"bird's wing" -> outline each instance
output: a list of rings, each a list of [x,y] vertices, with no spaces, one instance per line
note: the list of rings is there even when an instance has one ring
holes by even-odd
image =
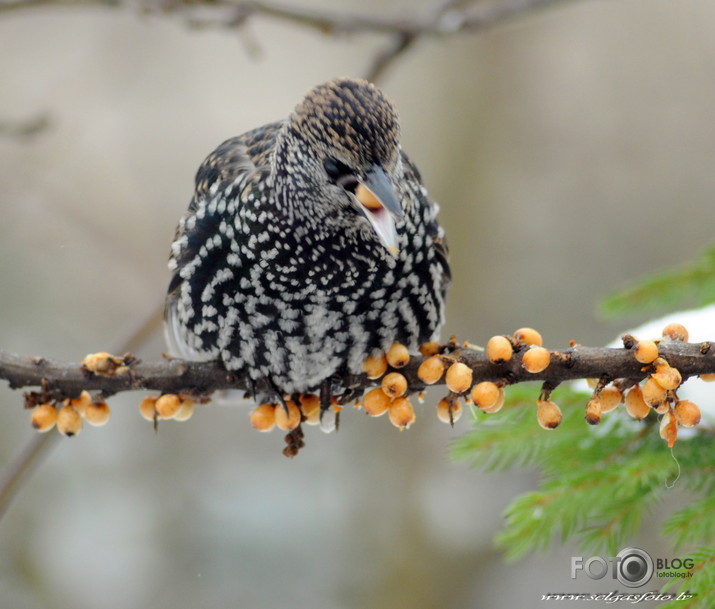
[[[421,174],[416,166],[403,151],[401,151],[403,166],[405,170],[405,176],[408,181],[413,183],[416,197],[425,207],[425,232],[432,240],[432,249],[435,260],[441,267],[441,283],[439,287],[443,300],[450,284],[452,276],[449,264],[449,248],[444,230],[440,225],[437,219],[439,207],[429,196],[423,186]]]
[[[233,199],[237,205],[241,205],[240,186],[254,172],[266,169],[270,152],[282,122],[269,124],[223,142],[206,158],[197,171],[195,179],[195,192],[186,213],[179,222],[171,249],[169,264],[172,274],[165,307],[165,333],[172,353],[193,359],[211,358],[210,353],[203,354],[185,345],[183,328],[178,318],[178,303],[182,290],[182,286],[193,273],[213,273],[227,255],[226,247],[217,246],[216,239],[225,234],[225,226],[231,223],[228,198]],[[201,294],[190,290],[189,295],[194,305],[194,311],[199,312]]]

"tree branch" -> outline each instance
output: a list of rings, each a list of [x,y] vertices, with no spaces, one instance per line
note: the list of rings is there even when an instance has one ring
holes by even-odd
[[[564,0],[505,0],[495,4],[459,9],[459,1],[440,2],[433,8],[420,15],[415,15],[408,7],[391,15],[366,15],[354,12],[341,12],[298,7],[262,1],[218,0],[140,0],[136,2],[117,0],[0,0],[0,13],[8,13],[37,8],[71,8],[84,7],[117,8],[128,6],[135,7],[145,14],[184,14],[192,25],[238,27],[244,24],[250,17],[259,16],[285,21],[331,35],[361,33],[400,34],[410,36],[441,36],[469,30],[478,30],[493,26],[517,14],[529,12]]]
[[[81,364],[67,364],[45,358],[15,355],[0,350],[0,377],[8,382],[11,388],[39,387],[57,399],[76,396],[83,390],[98,391],[107,396],[126,391],[149,390],[164,393],[208,394],[218,390],[228,389],[251,390],[245,374],[229,372],[213,362],[191,362],[175,359],[150,362],[144,362],[125,356],[126,367],[108,375],[89,372]],[[448,363],[452,361],[465,363],[473,372],[474,382],[486,380],[513,384],[530,381],[540,381],[554,387],[565,381],[588,378],[628,379],[638,381],[646,377],[649,369],[635,359],[631,350],[624,348],[599,348],[576,345],[562,351],[551,351],[551,364],[540,373],[529,373],[520,365],[524,350],[516,352],[511,360],[503,364],[490,363],[484,352],[464,347],[448,348],[442,356]],[[678,369],[684,379],[695,375],[715,373],[715,343],[660,342],[659,353],[673,367]],[[427,358],[413,355],[408,364],[399,370],[407,379],[409,392],[419,392],[427,386],[418,377],[418,367]],[[364,376],[344,375],[337,384],[356,393],[379,384],[379,380],[371,380]],[[443,378],[437,385],[445,384]]]

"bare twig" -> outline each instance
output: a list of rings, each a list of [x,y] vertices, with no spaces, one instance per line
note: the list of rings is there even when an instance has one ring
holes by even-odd
[[[400,34],[410,36],[436,36],[451,35],[457,32],[488,28],[515,15],[532,11],[564,0],[505,0],[473,7],[458,8],[464,2],[442,1],[422,14],[415,15],[413,10],[406,6],[402,11],[388,15],[366,15],[358,12],[321,10],[262,1],[218,0],[140,0],[136,2],[117,0],[0,0],[0,12],[15,12],[35,8],[71,8],[84,7],[115,8],[129,6],[149,14],[184,14],[194,25],[210,25],[232,27],[240,27],[251,17],[260,16],[285,21],[332,35],[363,33]]]

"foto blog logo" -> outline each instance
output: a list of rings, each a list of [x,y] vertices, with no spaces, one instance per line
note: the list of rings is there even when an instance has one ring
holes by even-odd
[[[626,587],[635,588],[643,586],[649,582],[654,574],[655,566],[652,557],[645,551],[639,548],[628,547],[623,549],[614,557],[593,556],[585,559],[581,556],[575,556],[571,558],[571,578],[575,580],[580,572],[585,573],[590,579],[599,580],[610,574],[611,578],[616,580]]]

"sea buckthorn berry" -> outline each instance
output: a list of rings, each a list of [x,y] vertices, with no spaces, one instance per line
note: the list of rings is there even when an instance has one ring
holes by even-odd
[[[401,397],[394,400],[389,407],[389,418],[392,424],[401,430],[409,428],[414,423],[416,416],[413,408],[410,402],[407,398]]]
[[[586,422],[590,425],[595,425],[600,423],[602,410],[600,401],[598,398],[592,397],[588,402],[586,406],[585,417]]]
[[[585,379],[589,388],[594,389],[598,386],[599,380],[600,379],[594,378],[589,378]]]
[[[630,416],[636,419],[642,419],[646,417],[650,411],[650,407],[644,400],[642,391],[640,386],[636,385],[627,392],[625,399],[625,407]]]
[[[383,377],[381,386],[384,393],[391,398],[395,398],[404,395],[408,387],[406,378],[401,373],[395,372],[391,372]]]
[[[305,418],[304,422],[309,425],[319,425],[321,421],[321,411],[319,407],[318,409],[311,411],[309,415],[305,415],[304,414]]]
[[[623,395],[620,390],[613,386],[607,386],[602,389],[599,394],[598,397],[601,407],[601,412],[606,413],[615,409],[623,400]]]
[[[473,372],[467,365],[461,362],[456,362],[447,369],[446,378],[446,385],[453,393],[462,393],[468,390],[472,384]]]
[[[156,411],[159,417],[163,419],[172,419],[178,412],[181,406],[181,398],[176,394],[162,394],[157,400],[155,406]]]
[[[687,400],[681,400],[676,403],[673,412],[676,420],[679,424],[685,427],[692,427],[697,425],[701,419],[701,412],[699,407],[691,401]]]
[[[250,421],[252,426],[257,430],[263,432],[269,432],[275,427],[276,421],[276,407],[274,404],[264,403],[255,408],[250,415]]]
[[[487,381],[483,381],[474,386],[470,396],[475,406],[487,413],[493,413],[499,411],[502,407],[504,403],[504,389],[493,382]]]
[[[439,420],[444,423],[453,424],[459,420],[463,412],[461,404],[457,399],[452,400],[446,399],[441,399],[437,406],[437,415]]]
[[[526,327],[518,329],[516,332],[515,330],[513,338],[528,345],[543,346],[543,340],[541,334],[533,328]]]
[[[45,403],[33,408],[30,419],[32,425],[37,431],[45,433],[54,427],[57,420],[57,409],[51,404]]]
[[[441,344],[435,340],[430,342],[426,342],[421,344],[418,350],[422,356],[427,357],[438,355],[441,351]]]
[[[680,373],[677,369],[670,366],[666,361],[660,358],[656,362],[656,371],[649,376],[662,387],[667,390],[672,390],[677,388],[682,382],[682,377]]]
[[[140,412],[143,418],[150,421],[153,421],[156,413],[156,402],[159,396],[155,395],[151,395],[144,398],[140,403]]]
[[[427,385],[433,384],[439,381],[444,373],[445,368],[445,364],[439,356],[431,356],[424,360],[420,365],[417,372],[418,378]]]
[[[71,437],[79,434],[82,429],[82,419],[79,413],[70,405],[65,405],[58,410],[56,423],[57,428],[60,433],[68,437]]]
[[[552,430],[559,426],[562,420],[562,413],[558,405],[554,402],[550,400],[537,400],[537,421],[541,427],[547,430]]]
[[[111,413],[109,405],[106,402],[102,401],[97,403],[93,402],[86,407],[85,412],[85,418],[88,423],[94,426],[102,426],[106,424],[110,417]]]
[[[655,341],[649,340],[637,341],[633,349],[634,356],[637,361],[644,364],[650,364],[659,356],[658,347]]]
[[[373,389],[366,393],[363,399],[362,407],[367,414],[374,417],[380,416],[386,413],[390,405],[391,400],[388,396],[380,387]]]
[[[711,382],[715,381],[715,374],[711,373],[709,374],[703,374],[699,375],[700,379],[706,382]]]
[[[522,357],[522,366],[528,373],[538,373],[543,371],[549,366],[550,360],[550,354],[548,350],[540,346],[532,346],[526,351],[524,353]]]
[[[390,348],[386,354],[387,363],[394,368],[401,368],[408,364],[410,359],[409,351],[405,345],[398,343],[394,343]]]
[[[642,388],[642,397],[646,404],[652,408],[655,409],[666,403],[666,390],[659,384],[656,381],[649,377],[644,384]]]
[[[497,364],[501,364],[511,360],[513,353],[513,348],[511,343],[507,337],[499,335],[490,338],[486,346],[486,351],[488,359],[493,363]]]
[[[662,334],[663,337],[674,341],[678,341],[687,342],[689,337],[688,331],[682,324],[674,323],[669,324],[663,329]]]
[[[80,415],[84,417],[86,410],[89,405],[93,403],[93,400],[89,392],[85,390],[83,390],[78,397],[73,399],[69,401],[69,404],[75,408]]]
[[[677,439],[677,423],[675,418],[670,411],[665,413],[660,422],[659,434],[668,443],[668,447],[672,447]]]
[[[275,425],[280,429],[286,431],[290,431],[298,427],[301,421],[301,414],[300,410],[295,402],[289,400],[285,402],[287,409],[281,404],[277,405],[275,408]]]
[[[173,420],[180,422],[184,422],[189,420],[193,416],[194,408],[194,403],[193,399],[187,397],[183,397],[181,401],[181,405],[177,413],[174,415]]]
[[[127,373],[129,370],[128,366],[124,365],[123,358],[114,356],[105,352],[91,353],[84,357],[80,364],[85,370],[99,376],[118,376]]]
[[[377,379],[384,375],[387,369],[387,360],[384,353],[380,352],[379,355],[371,355],[367,357],[363,363],[363,370],[369,379]]]
[[[318,396],[314,394],[302,394],[299,398],[299,402],[300,408],[304,415],[304,416],[308,417],[316,411],[319,411],[320,407],[320,402]]]

